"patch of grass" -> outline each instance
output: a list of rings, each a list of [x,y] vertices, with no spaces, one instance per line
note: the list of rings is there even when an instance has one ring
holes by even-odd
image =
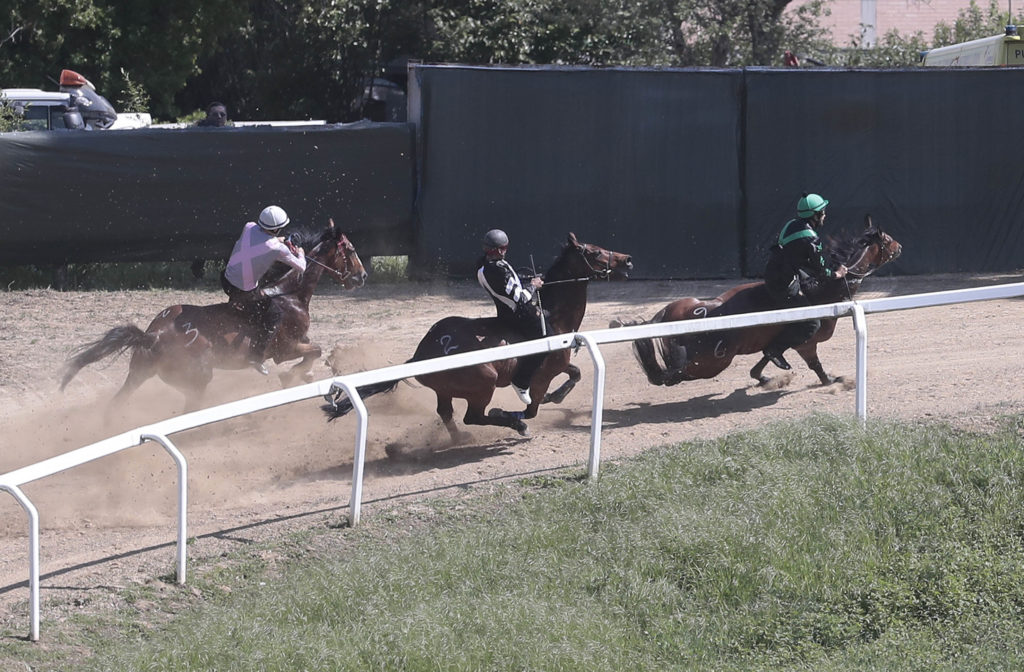
[[[408,256],[375,256],[371,258],[369,271],[371,282],[378,283],[392,283],[405,282],[409,281],[408,264]]]
[[[1020,669],[1024,661],[1024,417],[1001,418],[990,433],[969,433],[939,424],[871,423],[866,429],[850,418],[819,416],[728,437],[652,449],[639,458],[605,466],[600,481],[590,483],[563,476],[521,480],[479,498],[436,500],[379,516],[357,529],[320,531],[336,535],[330,545],[307,535],[280,553],[288,562],[246,562],[199,580],[204,596],[218,584],[231,590],[156,629],[122,629],[87,642],[95,654],[78,668],[102,670],[309,669],[479,670],[484,669],[911,670]]]
[[[151,262],[70,264],[61,266],[0,266],[0,290],[10,291],[37,288],[52,288],[60,290],[95,290],[174,289],[219,288],[219,275],[223,268],[223,262],[204,261],[201,278],[196,277],[191,262]]]

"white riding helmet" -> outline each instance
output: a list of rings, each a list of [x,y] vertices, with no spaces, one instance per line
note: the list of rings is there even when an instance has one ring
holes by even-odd
[[[285,227],[290,221],[288,215],[281,207],[274,205],[270,205],[263,209],[258,218],[258,225],[263,229],[267,231],[277,231]]]

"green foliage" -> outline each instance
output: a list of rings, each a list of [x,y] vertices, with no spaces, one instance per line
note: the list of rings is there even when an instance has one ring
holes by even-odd
[[[205,261],[203,279],[198,279],[194,276],[189,262],[143,262],[70,264],[62,266],[0,266],[0,291],[22,290],[32,288],[44,288],[88,290],[93,289],[113,290],[167,288],[193,288],[197,285],[219,287],[218,275],[222,269],[222,262]]]
[[[409,279],[408,272],[408,256],[376,256],[371,259],[370,268],[370,274],[374,283],[392,283],[406,281]]]
[[[244,570],[211,575],[202,592],[215,593],[208,607],[144,635],[128,629],[124,642],[103,638],[94,657],[79,669],[404,669],[772,670],[783,669],[1019,669],[1024,660],[1024,418],[1007,418],[993,434],[972,434],[940,425],[880,423],[863,428],[853,419],[819,416],[737,435],[653,450],[621,466],[608,466],[595,484],[564,478],[517,486],[485,498],[442,500],[355,530],[322,530],[323,543],[307,535],[295,544],[297,563],[273,570],[243,563]],[[307,551],[317,543],[329,550],[316,560]]]
[[[5,97],[0,94],[0,133],[5,132],[10,132],[20,130],[22,123],[21,117],[16,113],[12,107],[8,106],[5,102]]]
[[[119,100],[118,105],[116,109],[120,112],[147,112],[149,108],[150,96],[141,85],[133,80],[125,69],[121,68],[121,74],[124,81],[124,86],[122,90],[122,96]]]
[[[48,89],[63,66],[78,70],[92,80],[101,92],[124,91],[121,108],[150,111],[156,118],[175,119],[214,100],[224,101],[235,119],[323,118],[332,121],[350,121],[366,115],[366,84],[392,67],[401,74],[406,60],[496,64],[556,64],[606,66],[716,66],[779,65],[787,49],[806,61],[844,67],[910,67],[929,46],[924,34],[887,33],[872,49],[864,49],[855,35],[840,49],[820,24],[829,11],[828,0],[813,0],[792,8],[792,0],[346,0],[289,2],[206,0],[116,2],[112,0],[9,0],[9,25],[0,36],[0,81]],[[936,26],[933,47],[999,33],[1007,18],[995,0],[984,7],[971,3],[953,24]]]

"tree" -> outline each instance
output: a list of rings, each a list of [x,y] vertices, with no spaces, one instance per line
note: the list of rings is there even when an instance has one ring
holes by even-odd
[[[125,80],[122,70],[151,97],[153,113],[170,117],[176,112],[174,96],[197,71],[197,60],[215,47],[219,35],[239,19],[237,3],[232,0],[135,0],[129,3],[113,0],[0,0],[0,16],[5,20],[0,38],[0,81],[16,86],[53,88],[61,69],[75,69],[93,82],[101,93],[120,91]]]

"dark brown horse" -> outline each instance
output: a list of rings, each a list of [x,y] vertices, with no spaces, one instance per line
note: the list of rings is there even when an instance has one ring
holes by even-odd
[[[634,352],[651,384],[670,386],[688,380],[713,378],[726,369],[737,355],[760,353],[783,328],[781,323],[739,329],[687,334],[666,338],[638,340],[634,342]],[[851,299],[864,279],[881,266],[897,258],[902,253],[901,245],[890,236],[874,226],[868,216],[866,230],[857,239],[832,241],[827,246],[833,265],[844,264],[849,268],[846,278],[827,280],[805,291],[812,304],[828,304]],[[773,305],[762,281],[740,285],[713,299],[684,298],[669,304],[648,321],[612,322],[611,327],[678,321],[771,310]],[[825,372],[817,353],[817,345],[832,338],[837,319],[822,319],[820,328],[811,339],[794,349],[817,375],[823,386],[837,381]],[[763,386],[771,380],[762,373],[769,360],[763,356],[749,374]],[[658,361],[659,352],[664,365]]]
[[[207,306],[174,305],[160,312],[145,331],[132,324],[112,328],[99,339],[78,348],[65,364],[61,384],[61,391],[83,367],[116,353],[132,350],[127,378],[111,402],[112,406],[122,401],[154,374],[186,395],[186,411],[198,408],[215,369],[242,369],[249,366],[246,356],[253,327],[242,313],[226,302]],[[306,249],[307,267],[303,274],[291,269],[274,285],[264,290],[282,310],[283,317],[276,335],[268,347],[267,353],[277,364],[302,357],[300,362],[278,376],[283,386],[287,386],[300,379],[310,383],[312,378],[311,368],[321,354],[321,348],[310,342],[307,334],[310,322],[309,307],[312,296],[322,274],[326,272],[348,289],[363,286],[367,274],[354,247],[345,235],[330,222],[326,229],[314,235],[297,232],[290,237],[295,244]]]
[[[496,388],[509,386],[517,359],[511,359],[419,376],[415,380],[435,391],[437,399],[436,409],[454,442],[460,437],[454,421],[453,398],[467,400],[467,410],[463,420],[466,425],[506,425],[525,436],[529,433],[524,419],[535,418],[540,402],[561,401],[579,378],[579,369],[570,365],[570,351],[560,350],[550,353],[533,377],[530,390],[532,402],[524,411],[506,411],[495,407],[485,414]],[[544,285],[540,291],[540,302],[549,316],[547,320],[547,335],[567,333],[578,330],[586,311],[588,280],[626,278],[633,265],[630,256],[578,241],[574,233],[569,233],[567,242],[560,255],[544,276]],[[506,337],[496,318],[468,318],[451,316],[434,323],[420,342],[410,362],[477,350],[507,344]],[[329,400],[333,403],[323,408],[331,420],[351,411],[351,401],[339,390]],[[398,380],[358,388],[360,396],[365,397],[394,389]],[[545,394],[554,378],[561,373],[570,373],[570,380],[550,396]]]

